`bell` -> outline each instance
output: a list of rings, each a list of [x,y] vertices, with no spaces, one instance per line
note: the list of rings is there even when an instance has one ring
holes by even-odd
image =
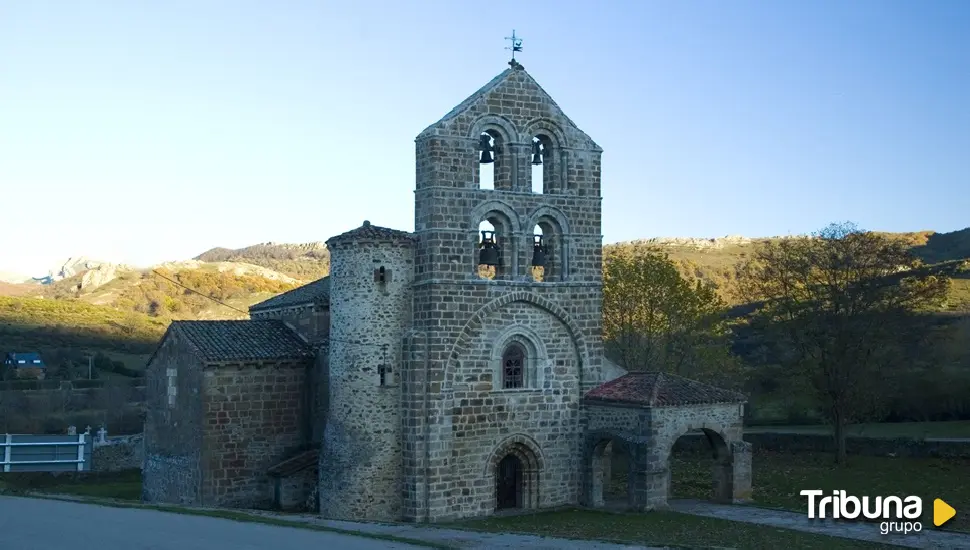
[[[542,235],[535,235],[533,255],[532,262],[532,266],[537,267],[544,267],[546,264],[546,258],[544,248],[542,244]]]
[[[482,133],[480,137],[479,149],[481,150],[480,163],[483,164],[492,163],[494,160],[492,154],[493,148],[490,142],[491,140],[490,135]]]
[[[479,265],[495,266],[499,266],[499,252],[493,239],[494,233],[489,231],[482,231],[482,236],[481,247],[479,253]]]
[[[533,141],[532,156],[532,165],[541,165],[542,163],[540,141]]]

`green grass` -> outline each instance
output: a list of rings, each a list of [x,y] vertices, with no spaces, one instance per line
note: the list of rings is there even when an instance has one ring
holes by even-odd
[[[587,539],[654,546],[691,547],[703,547],[765,548],[831,549],[835,550],[889,548],[890,546],[758,525],[670,512],[651,512],[643,514],[622,514],[580,509],[572,509],[515,516],[499,517],[451,523],[449,527],[507,533],[518,533],[578,539]]]
[[[128,471],[106,473],[96,472],[73,473],[67,472],[59,474],[41,473],[12,473],[0,474],[0,490],[15,493],[23,493],[32,491],[100,498],[107,498],[137,501],[141,499],[142,489],[142,478],[140,470],[126,470]]]
[[[853,436],[862,436],[886,438],[911,438],[920,439],[928,437],[933,438],[970,438],[970,421],[947,421],[943,422],[915,422],[858,424],[849,426],[847,434]],[[747,433],[769,432],[780,433],[832,434],[831,427],[824,425],[808,425],[806,426],[753,426],[746,429]]]
[[[779,453],[756,451],[753,457],[753,500],[756,505],[806,512],[806,499],[798,494],[802,489],[820,489],[829,493],[833,490],[844,490],[853,496],[920,496],[923,502],[923,525],[932,527],[932,503],[935,498],[941,498],[955,508],[959,514],[944,527],[951,530],[970,531],[970,514],[959,512],[970,508],[970,459],[962,459],[849,456],[846,467],[835,467],[832,453]],[[672,480],[671,494],[673,498],[687,498],[708,499],[712,496],[712,472],[713,460],[708,454],[676,453],[671,458]]]

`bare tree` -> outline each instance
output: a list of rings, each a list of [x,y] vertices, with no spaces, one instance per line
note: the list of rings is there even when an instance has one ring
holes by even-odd
[[[836,461],[841,464],[846,460],[845,428],[849,423],[866,420],[877,410],[882,394],[881,385],[898,356],[893,350],[916,314],[943,302],[950,280],[933,267],[922,265],[908,250],[905,244],[875,233],[862,231],[850,223],[830,225],[810,238],[793,238],[763,243],[750,259],[739,266],[738,290],[744,300],[759,304],[754,321],[763,330],[770,333],[783,363],[798,369],[811,383],[833,428],[837,448]]]

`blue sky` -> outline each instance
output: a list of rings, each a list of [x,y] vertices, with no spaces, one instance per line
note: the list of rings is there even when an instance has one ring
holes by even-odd
[[[970,3],[961,1],[749,2],[492,2],[107,1],[37,1],[0,3],[0,199],[7,222],[0,227],[0,269],[37,274],[72,254],[139,264],[191,257],[213,246],[238,247],[261,242],[314,242],[359,225],[362,221],[409,230],[413,228],[414,136],[506,67],[505,38],[514,28],[524,41],[520,61],[577,124],[603,147],[604,241],[659,236],[770,235],[811,232],[832,221],[851,220],[868,229],[954,231],[970,224]]]

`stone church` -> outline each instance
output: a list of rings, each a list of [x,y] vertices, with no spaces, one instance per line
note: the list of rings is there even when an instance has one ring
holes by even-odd
[[[750,446],[741,440],[744,395],[659,372],[625,372],[604,358],[602,342],[601,148],[577,126],[514,59],[508,68],[416,137],[415,231],[394,230],[369,223],[329,239],[331,275],[251,307],[251,321],[174,321],[148,364],[149,401],[145,427],[144,500],[208,506],[297,508],[305,503],[331,519],[430,522],[487,515],[504,508],[534,509],[567,505],[602,506],[610,450],[622,446],[629,455],[628,506],[643,511],[665,506],[669,490],[668,455],[675,440],[689,431],[704,430],[717,458],[713,479],[716,499],[736,502],[750,497]],[[536,165],[542,165],[541,182],[530,181]]]

